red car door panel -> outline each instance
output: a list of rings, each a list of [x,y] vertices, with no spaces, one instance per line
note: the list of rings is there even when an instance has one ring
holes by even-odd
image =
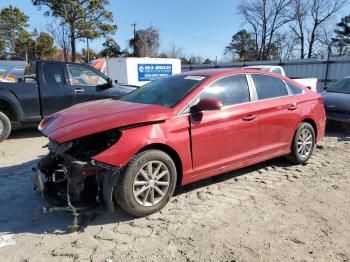
[[[209,111],[192,115],[190,116],[191,128],[194,175],[199,175],[216,169],[220,169],[228,165],[253,157],[257,153],[259,126],[258,108],[255,102],[245,104],[232,106],[228,108],[217,111]]]
[[[260,150],[268,154],[270,151],[281,150],[285,149],[290,147],[293,136],[297,126],[300,121],[300,108],[296,97],[289,96],[285,97],[266,100],[258,102],[260,120],[259,145]]]

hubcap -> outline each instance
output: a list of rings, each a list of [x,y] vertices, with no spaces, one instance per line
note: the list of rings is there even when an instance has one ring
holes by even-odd
[[[135,177],[133,185],[133,194],[135,199],[140,205],[145,206],[151,206],[155,205],[161,201],[165,196],[168,191],[170,182],[170,175],[169,171],[167,167],[163,162],[159,161],[150,161],[140,168]]]
[[[313,137],[311,131],[307,129],[304,129],[300,134],[298,139],[297,146],[298,153],[300,156],[305,158],[306,157],[311,153],[313,145]]]
[[[2,121],[0,119],[0,135],[3,133],[4,129],[4,125]]]

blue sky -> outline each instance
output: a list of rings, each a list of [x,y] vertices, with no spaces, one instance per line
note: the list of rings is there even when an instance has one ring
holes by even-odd
[[[113,12],[114,20],[118,27],[117,33],[114,38],[124,50],[128,45],[128,40],[133,36],[131,24],[137,22],[137,28],[145,28],[152,25],[160,30],[161,44],[160,51],[167,50],[173,45],[182,49],[183,53],[187,56],[195,55],[214,60],[216,55],[220,61],[223,56],[224,48],[231,40],[232,35],[245,26],[242,19],[237,13],[237,7],[242,0],[147,0],[110,0],[109,10]],[[11,5],[20,7],[30,18],[30,24],[31,28],[36,28],[40,31],[45,31],[52,18],[47,17],[43,15],[44,11],[40,11],[32,5],[31,0],[0,0],[0,8]],[[334,20],[334,24],[339,21],[340,17],[348,15],[350,4],[342,9]],[[96,40],[90,45],[94,50],[98,51],[102,49],[103,40]],[[85,47],[85,43],[78,42],[78,49]]]
[[[240,1],[228,0],[221,0],[217,1],[207,0],[177,0],[173,1],[161,0],[126,0],[122,1],[114,0],[110,0],[109,10],[113,12],[114,20],[118,26],[118,31],[114,37],[122,48],[126,48],[128,39],[132,38],[132,29],[131,24],[137,22],[137,28],[145,28],[151,25],[159,29],[161,40],[161,51],[168,49],[173,45],[182,48],[184,54],[189,56],[192,55],[215,59],[216,55],[220,59],[223,55],[225,46],[230,42],[232,35],[242,27],[242,22],[237,14],[236,7]],[[10,4],[18,7],[29,16],[31,28],[36,28],[40,31],[44,31],[51,20],[43,15],[44,11],[40,11],[32,5],[31,0],[16,0],[4,1],[0,1],[0,9]],[[92,43],[91,47],[96,50],[102,49],[102,40],[97,40]],[[81,48],[84,47],[85,43],[80,42],[77,47]]]

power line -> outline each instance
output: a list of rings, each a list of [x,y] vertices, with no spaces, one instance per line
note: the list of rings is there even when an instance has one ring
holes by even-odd
[[[194,39],[203,40],[209,42],[211,42],[219,44],[227,45],[228,44],[217,40],[210,39],[205,37],[200,36],[186,33],[178,32],[179,31],[170,30],[162,28],[159,28],[160,30],[165,31],[171,32],[177,34],[189,37]]]

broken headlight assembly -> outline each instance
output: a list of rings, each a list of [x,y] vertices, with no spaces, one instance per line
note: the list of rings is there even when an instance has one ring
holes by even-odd
[[[92,157],[104,151],[116,143],[120,139],[121,133],[117,129],[113,129],[108,131],[98,133],[83,137],[72,141],[67,143],[72,143],[66,153],[77,160],[82,161],[90,161]]]

